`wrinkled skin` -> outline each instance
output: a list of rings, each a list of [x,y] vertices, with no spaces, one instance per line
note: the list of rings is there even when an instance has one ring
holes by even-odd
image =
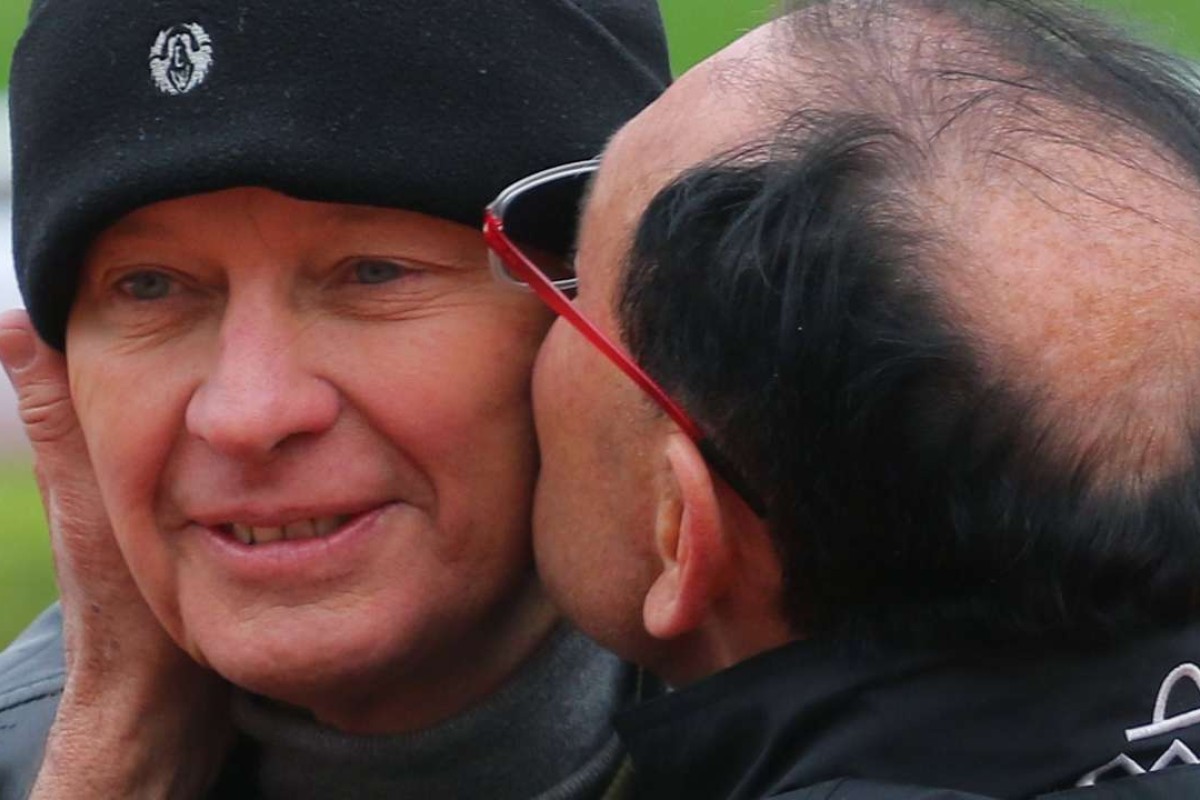
[[[10,311],[0,316],[0,357],[19,398],[19,411],[33,449],[36,475],[47,517],[61,598],[68,677],[34,797],[135,796],[195,796],[209,783],[229,740],[226,683],[188,658],[163,631],[139,593],[112,536],[69,394],[65,359],[35,337],[25,312]],[[152,758],[135,748],[94,748],[97,729],[123,739],[137,734],[157,743],[157,752],[190,752],[189,759]]]
[[[357,733],[401,732],[427,727],[473,705],[496,690],[545,637],[557,619],[533,574],[527,524],[536,463],[527,377],[549,317],[533,298],[491,281],[481,236],[469,228],[407,212],[304,202],[262,189],[234,189],[140,208],[100,235],[89,254],[67,332],[67,359],[38,341],[21,311],[0,320],[0,356],[18,393],[52,533],[62,598],[69,676],[35,796],[193,796],[212,779],[230,740],[227,710],[230,683],[306,709],[328,724]],[[329,538],[244,545],[234,526],[291,529],[292,518],[337,520]]]
[[[548,318],[535,299],[492,280],[481,234],[465,226],[406,211],[301,201],[269,190],[242,188],[159,203],[135,211],[105,230],[92,244],[66,332],[71,396],[120,548],[142,595],[172,639],[192,657],[240,687],[310,711],[327,724],[355,733],[392,733],[425,728],[489,695],[542,639],[556,618],[534,577],[528,530],[536,458],[529,399],[529,373]],[[337,528],[333,537],[242,545],[234,529],[276,530],[312,521]]]

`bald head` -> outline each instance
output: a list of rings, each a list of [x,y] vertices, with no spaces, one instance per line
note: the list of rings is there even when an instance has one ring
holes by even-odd
[[[1192,466],[1192,396],[1200,390],[1189,342],[1200,342],[1200,188],[1185,154],[1156,139],[1162,120],[1137,116],[1142,97],[1088,93],[1086,76],[1067,76],[1067,63],[1046,70],[1053,54],[1033,32],[1011,27],[1039,13],[1039,6],[1017,3],[981,15],[979,3],[842,1],[812,4],[757,30],[687,75],[613,143],[610,158],[645,162],[636,209],[683,170],[715,159],[762,158],[784,138],[819,138],[822,125],[839,116],[875,125],[885,141],[862,142],[894,162],[881,171],[875,202],[889,198],[926,235],[927,252],[909,278],[938,296],[941,309],[975,345],[982,378],[1006,387],[1038,412],[1038,444],[1061,471],[1088,465],[1109,480],[1139,487]]]
[[[1094,634],[1191,611],[1193,573],[1200,565],[1194,396],[1200,389],[1194,349],[1200,347],[1200,185],[1200,107],[1185,67],[1064,4],[1026,0],[843,0],[809,5],[751,35],[684,78],[613,141],[598,185],[596,213],[617,216],[631,256],[616,300],[623,330],[634,355],[692,411],[767,497],[793,621],[805,630],[1027,635]]]
[[[921,281],[974,349],[981,380],[1027,405],[1034,412],[1028,445],[1055,471],[1089,470],[1093,478],[1135,490],[1192,467],[1192,396],[1200,389],[1189,342],[1200,342],[1200,249],[1200,188],[1189,156],[1196,125],[1145,102],[1159,87],[1145,80],[1134,92],[1116,81],[1120,63],[1096,64],[1091,53],[1053,43],[1054,33],[1070,33],[1097,52],[1112,43],[1112,35],[1081,20],[1053,19],[1053,4],[944,2],[882,3],[861,0],[813,5],[787,21],[790,40],[775,36],[774,57],[795,65],[792,97],[806,109],[871,115],[905,145],[888,181],[930,243],[912,280]],[[1154,55],[1122,41],[1132,62]],[[1156,83],[1183,77],[1165,70]]]

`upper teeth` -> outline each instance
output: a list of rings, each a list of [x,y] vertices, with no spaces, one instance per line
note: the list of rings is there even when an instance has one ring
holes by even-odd
[[[327,517],[323,518],[307,519],[280,526],[252,526],[235,523],[229,524],[234,536],[244,544],[268,543],[283,540],[297,540],[328,536],[345,522],[343,517]]]

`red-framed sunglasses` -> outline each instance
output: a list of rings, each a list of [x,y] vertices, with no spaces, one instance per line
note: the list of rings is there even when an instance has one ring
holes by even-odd
[[[765,504],[691,416],[615,341],[578,310],[567,293],[573,291],[578,283],[571,254],[575,241],[581,202],[600,161],[590,160],[558,166],[527,177],[504,189],[484,212],[483,233],[489,249],[489,259],[494,274],[501,281],[533,291],[550,309],[573,325],[580,333],[648,395],[691,438],[711,466],[757,515],[765,517]]]

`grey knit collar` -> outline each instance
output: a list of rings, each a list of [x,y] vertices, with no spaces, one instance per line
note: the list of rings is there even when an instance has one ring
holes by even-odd
[[[426,731],[400,736],[351,736],[323,726],[309,718],[259,698],[243,694],[235,704],[235,722],[242,733],[256,744],[259,752],[256,780],[264,798],[421,798],[487,797],[491,800],[569,800],[600,797],[620,765],[622,750],[610,723],[614,713],[632,700],[636,689],[636,671],[563,624],[506,686],[481,705]]]

